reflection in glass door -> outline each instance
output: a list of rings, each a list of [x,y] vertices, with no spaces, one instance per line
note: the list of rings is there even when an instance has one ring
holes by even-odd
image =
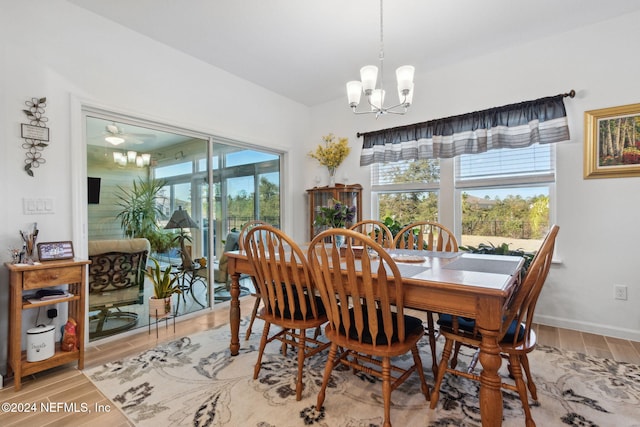
[[[88,109],[84,111],[87,148],[87,176],[99,184],[87,210],[90,257],[92,248],[127,246],[132,238],[146,239],[150,248],[148,256],[158,260],[162,269],[169,269],[183,287],[183,294],[174,298],[174,308],[179,315],[209,307],[209,284],[206,268],[193,265],[186,269],[180,252],[183,240],[192,260],[206,259],[208,240],[201,238],[207,212],[206,189],[208,169],[207,164],[208,140],[176,132],[160,125],[148,125],[135,119]],[[116,265],[115,261],[109,261],[99,278],[95,270],[89,274],[89,307],[88,320],[90,341],[149,325],[148,300],[153,292],[152,282],[141,273],[149,266],[144,263],[128,280],[120,280],[122,266]],[[180,206],[193,221],[195,226],[164,229]],[[98,284],[107,281],[108,287]]]
[[[112,113],[86,108],[84,112],[86,128],[88,177],[100,182],[99,201],[88,206],[88,240],[121,240],[144,237],[150,243],[150,256],[159,261],[161,268],[168,269],[179,278],[184,293],[173,298],[177,316],[208,308],[214,301],[225,300],[214,293],[215,289],[226,290],[228,282],[214,283],[219,271],[219,262],[227,235],[251,219],[261,219],[280,228],[281,224],[280,194],[282,153],[247,147],[240,143],[213,139],[210,152],[209,141],[189,132]],[[150,321],[147,301],[152,292],[151,282],[147,279],[142,281],[136,300],[116,306],[110,301],[103,302],[98,294],[89,294],[89,317],[90,341],[139,327],[146,327]],[[143,187],[153,189],[145,203],[152,216],[141,215],[136,197],[130,197]],[[190,219],[186,226],[165,229],[176,213],[187,214]],[[123,205],[130,201],[130,224],[123,223]],[[146,227],[134,227],[144,216]],[[107,325],[101,332],[97,332],[97,324]]]
[[[167,197],[163,209],[166,213],[167,221],[159,221],[171,238],[172,246],[168,254],[159,255],[168,263],[176,275],[182,293],[176,297],[175,312],[178,316],[200,310],[209,306],[209,292],[208,231],[207,206],[208,208],[207,173],[206,163],[201,161],[206,158],[206,144],[202,150],[192,147],[187,150],[181,150],[179,155],[157,164],[152,170],[154,177],[165,183],[163,190]]]

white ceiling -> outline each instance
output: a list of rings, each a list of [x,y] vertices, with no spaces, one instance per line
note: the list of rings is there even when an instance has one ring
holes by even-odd
[[[309,106],[345,97],[345,82],[359,78],[359,67],[369,64],[377,65],[380,43],[379,2],[375,0],[327,0],[317,1],[293,0],[67,0],[70,2],[267,89]],[[631,0],[387,0],[384,5],[385,85],[394,84],[393,70],[401,65],[410,64],[416,67],[416,85],[420,85],[419,74],[472,56],[484,54],[597,22],[640,9],[640,1]]]
[[[129,123],[124,123],[123,120],[110,120],[89,116],[86,121],[86,140],[87,144],[125,151],[129,150],[153,152],[182,143],[193,140],[193,136],[181,135],[167,132],[157,129],[139,126]],[[117,135],[123,138],[124,142],[116,146],[110,145],[104,138],[113,134],[108,130],[112,125],[117,127],[118,131]]]

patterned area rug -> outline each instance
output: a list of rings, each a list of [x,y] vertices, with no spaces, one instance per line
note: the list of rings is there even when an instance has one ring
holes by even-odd
[[[380,426],[382,422],[381,383],[374,378],[346,370],[334,370],[322,411],[315,411],[314,406],[321,382],[324,363],[323,353],[307,361],[304,380],[305,386],[301,402],[295,400],[296,353],[290,350],[286,357],[281,355],[279,344],[273,343],[267,349],[258,381],[252,379],[262,325],[257,320],[251,339],[244,342],[244,330],[248,324],[242,319],[240,354],[234,357],[229,356],[230,331],[227,326],[175,340],[136,356],[84,371],[91,381],[123,411],[136,426],[278,426]],[[635,365],[616,362],[540,346],[530,356],[531,367],[538,390],[539,403],[531,403],[533,417],[538,426],[640,426],[640,368]],[[395,426],[479,426],[478,392],[480,383],[446,374],[437,409],[431,410],[413,376],[392,393],[391,421]],[[524,426],[523,411],[517,394],[504,390],[504,426]],[[420,343],[429,386],[433,384],[430,367],[427,336]],[[461,356],[459,365],[463,366],[471,359],[468,353]]]

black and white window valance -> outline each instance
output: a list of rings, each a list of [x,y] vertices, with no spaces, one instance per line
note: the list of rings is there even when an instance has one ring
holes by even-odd
[[[522,148],[537,143],[544,144],[569,140],[568,122],[563,99],[565,95],[557,95],[456,116],[360,134],[364,139],[360,162],[361,167],[372,164],[416,159],[450,158],[458,155],[480,153],[499,148]]]

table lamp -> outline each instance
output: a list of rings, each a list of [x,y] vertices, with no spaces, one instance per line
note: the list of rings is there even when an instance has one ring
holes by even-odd
[[[168,223],[164,228],[167,229],[180,229],[180,233],[173,239],[179,243],[183,270],[193,269],[193,262],[189,253],[185,249],[185,240],[191,241],[191,237],[183,231],[184,228],[199,228],[197,223],[192,219],[186,211],[182,209],[182,206],[178,206],[178,208],[172,215]]]

